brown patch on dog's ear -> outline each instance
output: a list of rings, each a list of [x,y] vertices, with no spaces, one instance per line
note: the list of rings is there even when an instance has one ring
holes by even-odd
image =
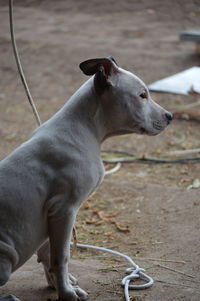
[[[103,66],[105,71],[105,74],[110,75],[111,72],[117,70],[117,64],[115,60],[111,57],[106,57],[108,58],[102,58],[90,59],[83,62],[79,64],[80,69],[82,70],[85,75],[89,75],[89,76],[93,75],[98,72],[100,67]]]
[[[105,58],[99,58],[87,60],[81,63],[79,66],[83,73],[90,76],[95,74],[94,83],[96,91],[99,94],[103,93],[105,89],[112,85],[110,80],[109,77],[113,74],[111,73],[115,73],[119,70],[118,69],[116,62],[112,57],[109,57]]]

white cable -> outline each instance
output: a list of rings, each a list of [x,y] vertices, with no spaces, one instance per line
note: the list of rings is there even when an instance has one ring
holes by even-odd
[[[117,172],[121,167],[121,163],[119,162],[118,162],[115,167],[105,171],[105,175],[107,175]]]
[[[128,256],[124,254],[117,251],[116,251],[102,247],[92,246],[94,245],[83,244],[77,243],[76,246],[81,248],[85,248],[97,250],[102,251],[113,254],[114,255],[119,256],[125,259],[129,262],[132,267],[128,268],[126,271],[129,275],[123,278],[121,283],[124,288],[124,293],[125,299],[126,301],[130,301],[129,293],[129,289],[135,290],[144,289],[151,287],[153,285],[154,281],[151,277],[144,273],[146,271],[145,270],[141,268]],[[145,283],[141,284],[130,284],[131,279],[132,281],[135,279],[141,279],[145,281]],[[71,242],[71,245],[73,245],[73,242]]]

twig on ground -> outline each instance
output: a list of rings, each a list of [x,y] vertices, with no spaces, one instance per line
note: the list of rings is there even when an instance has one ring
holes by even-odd
[[[200,289],[196,287],[191,287],[191,286],[180,283],[173,283],[175,282],[172,283],[162,280],[155,279],[156,282],[164,283],[165,284],[175,286],[180,286],[189,288]]]
[[[186,261],[172,260],[164,259],[158,258],[160,259],[154,258],[139,257],[137,257],[137,260],[153,261],[163,262],[167,262],[176,263],[186,264]]]
[[[171,268],[160,264],[156,264],[157,266],[171,271],[178,273],[191,278],[195,278],[195,276],[188,274],[187,274],[184,272]]]

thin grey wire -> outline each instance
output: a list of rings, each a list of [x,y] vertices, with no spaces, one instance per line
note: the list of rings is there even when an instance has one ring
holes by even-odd
[[[13,0],[9,0],[9,12],[10,28],[11,38],[13,49],[14,54],[16,62],[21,79],[30,104],[37,122],[39,126],[41,125],[41,121],[35,105],[28,87],[24,74],[21,64],[19,56],[15,39],[14,27],[13,16]]]

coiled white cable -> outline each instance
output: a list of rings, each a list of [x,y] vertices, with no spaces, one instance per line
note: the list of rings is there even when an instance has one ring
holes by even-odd
[[[125,259],[130,263],[131,267],[127,269],[126,268],[126,273],[130,274],[128,275],[123,278],[121,283],[124,288],[124,293],[125,299],[126,301],[130,301],[129,292],[129,288],[130,290],[134,290],[145,289],[150,287],[154,284],[154,280],[151,277],[146,274],[144,269],[140,268],[130,257],[124,254],[117,251],[101,247],[85,244],[77,243],[76,245],[77,247],[90,249],[97,250],[105,252],[121,257]],[[140,279],[144,281],[146,283],[138,284],[131,284],[129,283],[135,279]],[[73,242],[71,242],[71,245],[73,245]]]

